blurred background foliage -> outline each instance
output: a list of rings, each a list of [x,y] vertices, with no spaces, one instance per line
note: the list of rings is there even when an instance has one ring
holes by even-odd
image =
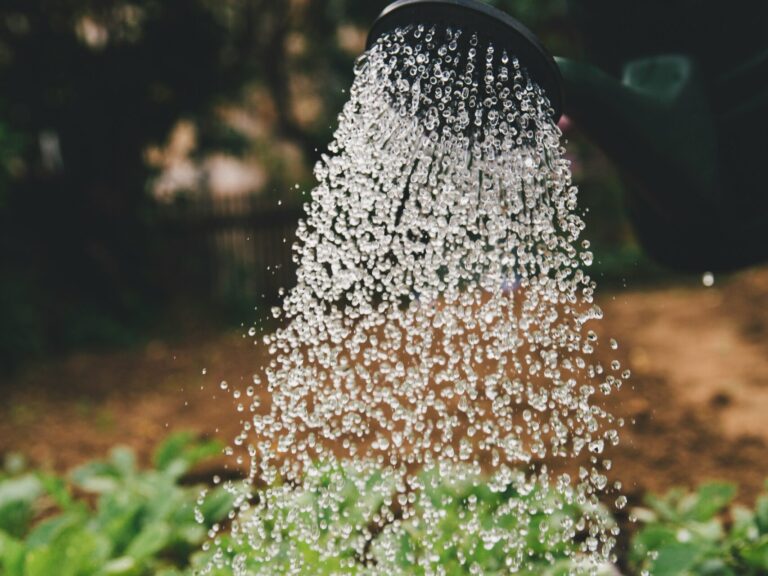
[[[254,291],[231,290],[217,300],[195,291],[200,277],[182,274],[183,267],[194,267],[202,256],[187,242],[171,257],[164,253],[168,244],[161,215],[164,207],[245,196],[297,204],[311,184],[311,168],[330,138],[352,77],[353,61],[364,48],[367,28],[388,1],[322,0],[5,0],[0,7],[0,362],[7,367],[35,355],[87,347],[130,343],[169,324],[183,330],[182,318],[227,317],[220,309],[254,307]],[[600,259],[595,272],[617,279],[635,269],[646,269],[623,216],[620,179],[601,155],[573,132],[571,147],[575,173],[582,186],[590,234]],[[584,45],[567,0],[497,0],[490,3],[513,14],[534,29],[554,53],[579,57]]]

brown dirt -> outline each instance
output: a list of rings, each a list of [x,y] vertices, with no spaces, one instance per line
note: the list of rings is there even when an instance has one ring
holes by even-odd
[[[751,501],[768,477],[768,268],[744,272],[709,289],[693,285],[607,293],[600,299],[606,315],[601,332],[619,339],[622,363],[633,369],[633,380],[611,400],[612,411],[628,420],[620,447],[612,452],[614,473],[636,503],[645,490],[663,490],[675,485],[692,486],[709,479],[723,479],[740,483],[742,500]],[[240,416],[230,395],[219,390],[220,380],[244,387],[263,362],[263,353],[244,334],[234,333],[181,343],[152,342],[142,349],[100,354],[81,354],[35,367],[0,385],[5,400],[0,407],[0,453],[21,452],[37,463],[62,471],[89,459],[102,456],[116,443],[131,445],[145,461],[155,445],[172,430],[190,429],[228,441],[240,430]]]

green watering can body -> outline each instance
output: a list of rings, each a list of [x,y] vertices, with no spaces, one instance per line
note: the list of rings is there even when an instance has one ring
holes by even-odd
[[[597,44],[595,53],[610,55],[601,64],[614,73],[603,72],[600,67],[563,59],[557,60],[564,79],[565,113],[615,161],[630,182],[629,210],[641,243],[659,262],[678,269],[693,271],[727,271],[768,260],[768,82],[768,2],[744,1],[727,6],[727,13],[713,2],[677,0],[634,2],[615,0],[573,0],[572,4],[585,36]]]

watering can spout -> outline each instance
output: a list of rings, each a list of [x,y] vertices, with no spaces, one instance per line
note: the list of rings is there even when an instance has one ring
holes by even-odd
[[[765,224],[768,202],[761,188],[759,149],[764,150],[762,127],[768,114],[768,92],[764,89],[748,92],[747,102],[731,102],[717,93],[717,82],[703,80],[693,60],[685,56],[665,55],[632,61],[624,66],[622,78],[615,78],[590,65],[561,58],[557,60],[563,78],[565,99],[564,112],[573,123],[602,149],[627,178],[630,187],[626,200],[639,242],[659,262],[681,270],[698,271],[729,271],[765,260],[768,255],[768,228]],[[733,96],[728,79],[721,81],[723,95]],[[756,76],[748,71],[741,74],[746,78]]]
[[[566,115],[597,144],[603,149],[631,180],[637,193],[662,216],[671,219],[690,213],[693,206],[707,207],[717,202],[717,150],[715,129],[708,103],[698,79],[694,64],[686,57],[673,55],[637,60],[626,65],[621,79],[614,78],[594,66],[561,58],[557,60],[563,77]]]

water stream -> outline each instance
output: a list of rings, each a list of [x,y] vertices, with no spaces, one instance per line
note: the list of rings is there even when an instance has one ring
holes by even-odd
[[[563,143],[546,97],[514,57],[459,31],[411,27],[383,37],[357,62],[354,83],[329,152],[315,168],[317,182],[294,246],[299,278],[275,313],[284,327],[264,339],[271,361],[244,396],[248,419],[236,442],[251,458],[250,479],[231,488],[238,496],[231,532],[249,552],[232,555],[221,549],[212,567],[229,563],[236,574],[271,573],[270,562],[280,559],[285,573],[312,574],[306,550],[332,573],[398,574],[405,560],[420,574],[445,574],[445,547],[455,547],[455,561],[469,574],[484,574],[481,550],[501,549],[504,562],[497,573],[524,572],[542,547],[574,559],[575,573],[591,573],[612,560],[617,530],[599,504],[621,496],[610,481],[606,446],[618,444],[622,422],[604,409],[604,398],[619,389],[629,375],[616,361],[603,367],[594,356],[602,342],[596,332],[602,312],[594,300],[595,281],[586,273],[592,260]],[[508,495],[498,507],[488,510],[454,486],[461,485]],[[441,525],[451,498],[462,498],[460,524],[448,539]],[[465,546],[466,534],[476,535],[478,544]],[[404,545],[418,531],[418,548]]]

